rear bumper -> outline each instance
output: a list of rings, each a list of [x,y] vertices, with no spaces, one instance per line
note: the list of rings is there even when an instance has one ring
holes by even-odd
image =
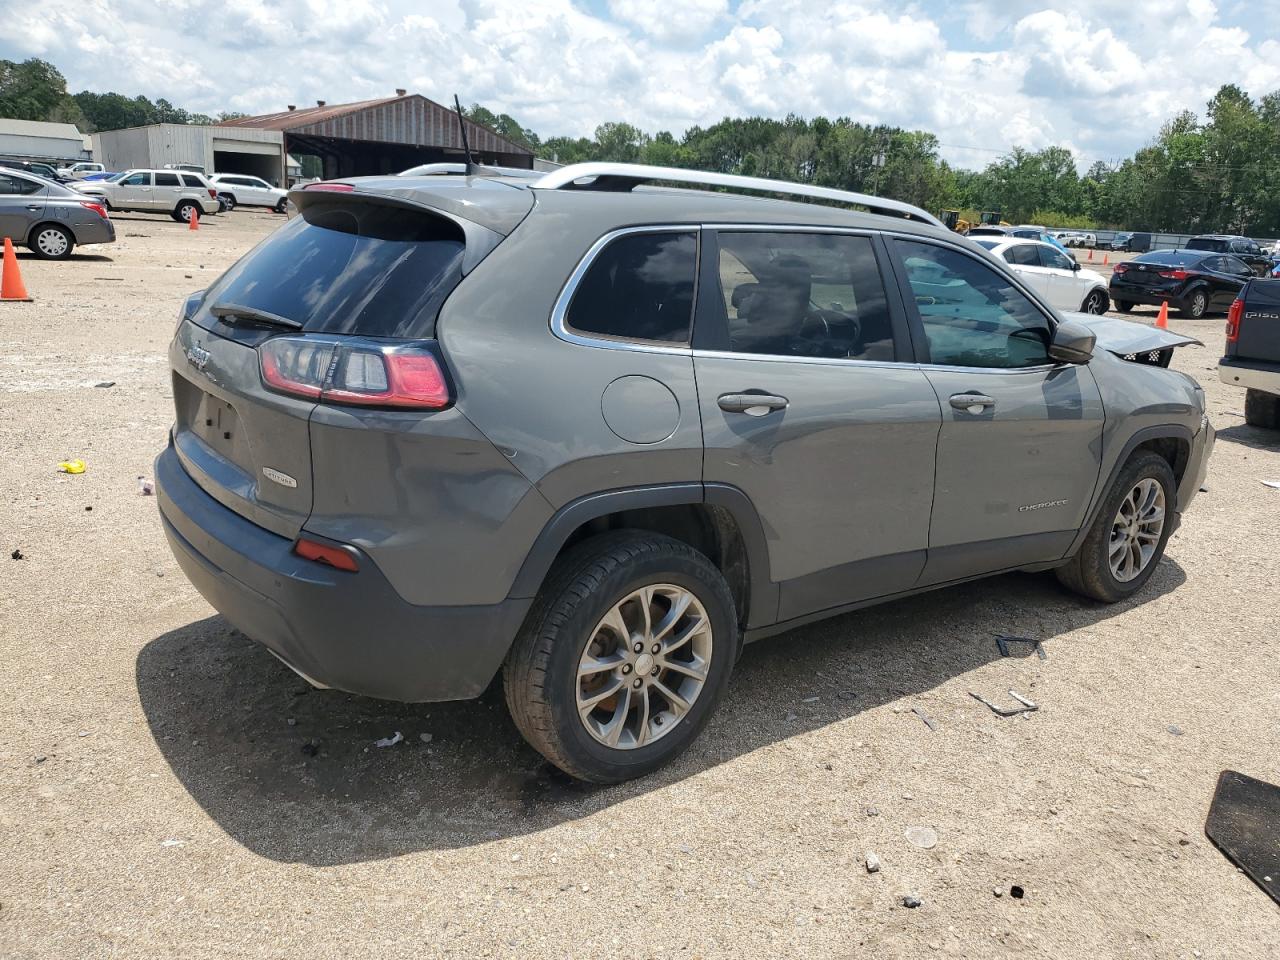
[[[402,599],[368,556],[360,553],[360,572],[346,573],[293,555],[293,542],[255,525],[212,499],[184,471],[172,446],[158,456],[155,466],[156,490],[165,534],[181,569],[204,598],[235,627],[267,648],[312,683],[370,697],[411,702],[465,699],[479,695],[493,679],[532,601],[514,598],[492,606],[415,606]]]
[[[77,245],[82,245],[113,242],[116,238],[114,225],[110,219],[97,218],[95,219],[71,224]]]
[[[1280,363],[1271,363],[1264,361],[1238,360],[1224,357],[1220,361],[1218,369],[1220,379],[1224,384],[1280,395]]]
[[[1125,285],[1118,285],[1113,283],[1108,286],[1109,295],[1113,302],[1117,301],[1143,305],[1160,305],[1164,303],[1168,303],[1176,308],[1181,306],[1181,299],[1176,295],[1178,291],[1154,291],[1144,287]]]

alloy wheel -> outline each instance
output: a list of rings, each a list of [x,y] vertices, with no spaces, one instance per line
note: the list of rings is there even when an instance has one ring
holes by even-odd
[[[599,743],[614,749],[634,749],[651,743],[670,733],[687,715],[706,685],[713,649],[713,633],[710,619],[701,602],[687,589],[671,584],[652,584],[633,591],[612,607],[593,629],[579,662],[576,681],[577,709],[585,730]]]
[[[1145,570],[1154,556],[1160,543],[1165,521],[1165,495],[1163,486],[1155,479],[1148,477],[1139,481],[1122,501],[1113,522],[1108,549],[1108,559],[1111,572],[1118,582],[1130,582]]]
[[[1094,291],[1087,297],[1085,305],[1084,312],[1093,315],[1099,315],[1105,313],[1105,302],[1103,294],[1098,291]]]
[[[69,244],[66,236],[61,230],[54,228],[48,228],[39,232],[36,237],[36,246],[45,256],[57,258],[64,255],[67,251]]]

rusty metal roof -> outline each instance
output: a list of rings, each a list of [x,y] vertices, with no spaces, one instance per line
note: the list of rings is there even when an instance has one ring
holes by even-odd
[[[225,121],[219,125],[282,131],[293,134],[424,146],[462,148],[455,111],[415,94],[343,104],[329,104]],[[471,147],[475,151],[530,155],[532,151],[467,118],[465,122]]]

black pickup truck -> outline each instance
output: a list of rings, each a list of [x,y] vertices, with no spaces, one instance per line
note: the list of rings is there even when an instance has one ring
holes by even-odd
[[[1280,428],[1280,279],[1254,279],[1245,283],[1229,310],[1226,331],[1225,354],[1219,363],[1219,376],[1224,383],[1246,388],[1245,417],[1247,423],[1257,427]]]

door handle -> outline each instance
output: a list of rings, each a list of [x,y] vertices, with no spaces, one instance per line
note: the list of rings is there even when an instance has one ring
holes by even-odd
[[[789,402],[787,398],[773,395],[761,394],[739,393],[741,394],[724,394],[718,397],[718,404],[721,409],[727,412],[737,412],[756,417],[764,416],[773,411],[788,408]]]
[[[25,208],[30,211],[39,211],[42,206],[34,204],[30,204]]]
[[[977,415],[982,413],[988,408],[994,407],[996,403],[994,399],[985,395],[973,393],[955,394],[950,397],[950,403],[953,408],[965,411],[972,415]]]

